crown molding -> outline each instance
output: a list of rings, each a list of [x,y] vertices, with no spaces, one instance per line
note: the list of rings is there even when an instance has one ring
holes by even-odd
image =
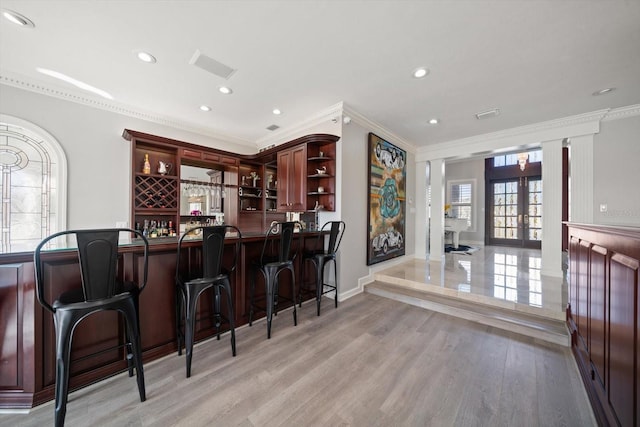
[[[415,154],[417,150],[417,144],[414,144],[404,139],[383,127],[383,126],[367,118],[347,105],[344,105],[344,115],[350,117],[352,121],[371,131],[377,135],[413,154]]]
[[[603,109],[595,111],[514,128],[444,142],[423,147],[418,150],[418,155],[423,158],[435,153],[439,155],[446,152],[462,151],[469,153],[475,152],[469,148],[476,147],[479,153],[485,145],[498,141],[511,141],[512,145],[529,144],[525,140],[538,138],[537,142],[563,137],[577,136],[588,133],[597,133],[599,129],[599,124],[612,109]],[[575,127],[571,130],[578,133],[563,134],[571,127]],[[561,132],[562,136],[556,135]]]
[[[637,104],[628,106],[612,109],[607,113],[605,117],[603,117],[602,121],[610,121],[622,119],[640,115],[640,104]]]
[[[223,134],[213,131],[209,128],[182,121],[178,121],[163,115],[152,113],[123,104],[89,96],[42,83],[25,77],[3,71],[0,75],[0,85],[6,85],[40,94],[115,113],[158,124],[186,131],[213,138],[221,141],[250,147],[254,149],[257,147],[254,142],[228,135]]]

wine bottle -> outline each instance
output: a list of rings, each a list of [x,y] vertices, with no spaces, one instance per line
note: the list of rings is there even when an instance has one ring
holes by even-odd
[[[146,153],[145,155],[143,169],[143,173],[146,174],[150,174],[151,172],[150,162],[149,159],[149,155]]]

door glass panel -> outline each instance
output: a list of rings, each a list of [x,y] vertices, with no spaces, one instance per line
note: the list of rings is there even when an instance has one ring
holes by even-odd
[[[537,241],[541,240],[542,218],[542,184],[541,179],[536,179],[534,180],[529,180],[528,185],[528,239]]]
[[[494,211],[494,238],[509,239],[518,239],[517,221],[518,209],[518,180],[503,183],[493,183],[493,189]]]

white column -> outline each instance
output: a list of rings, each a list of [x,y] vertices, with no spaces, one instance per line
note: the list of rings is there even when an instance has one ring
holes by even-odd
[[[542,207],[543,211],[542,232],[542,274],[557,277],[562,277],[562,140],[542,141]]]
[[[443,159],[430,160],[431,207],[430,227],[429,231],[430,241],[429,260],[442,262],[444,255],[444,203],[445,199],[444,186],[445,164]]]
[[[426,259],[427,245],[427,202],[426,198],[427,186],[427,162],[416,162],[415,204],[408,206],[415,209],[415,238],[414,249],[415,257],[419,259]]]
[[[594,215],[594,197],[593,193],[594,183],[594,178],[593,174],[594,170],[594,135],[590,134],[577,137],[570,138],[570,187],[569,220],[573,222],[584,223],[593,223]]]

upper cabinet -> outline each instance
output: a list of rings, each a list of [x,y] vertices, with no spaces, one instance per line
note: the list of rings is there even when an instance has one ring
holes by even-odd
[[[125,129],[123,137],[131,142],[131,173],[132,197],[131,226],[141,228],[154,226],[160,230],[148,237],[162,237],[179,231],[181,222],[184,226],[193,221],[207,223],[223,221],[228,224],[239,226],[244,231],[263,231],[272,220],[284,220],[283,212],[335,211],[336,146],[339,136],[324,134],[313,134],[304,136],[253,155],[243,155]]]
[[[265,206],[265,210],[267,213],[272,212],[276,212],[278,205],[277,199],[278,193],[277,182],[278,184],[278,178],[277,161],[273,161],[266,164],[265,165],[264,198]]]
[[[238,166],[238,158],[232,156],[189,148],[181,148],[179,151],[183,163],[209,163],[214,163],[222,165],[234,166]]]
[[[239,169],[238,199],[239,203],[238,207],[241,214],[246,213],[261,213],[263,210],[263,172],[264,168],[261,164],[255,163],[241,163]]]
[[[138,229],[149,237],[164,237],[175,235],[176,228],[179,223],[179,170],[176,166],[178,159],[178,155],[176,147],[147,139],[133,134],[125,133],[125,137],[131,141],[131,156],[132,162],[131,169],[132,191],[131,227]]]
[[[278,151],[277,158],[278,186],[277,209],[281,212],[305,212],[322,210],[329,211],[335,211],[336,173],[336,144],[339,137],[332,135],[310,135],[291,142],[289,146]]]
[[[306,153],[307,146],[303,144],[289,149],[278,151],[277,158],[278,183],[277,188],[277,210],[281,212],[302,212],[306,210],[306,178],[307,160]]]
[[[320,210],[331,211],[335,211],[335,202],[336,146],[336,141],[323,141],[321,142],[309,143],[307,147],[306,208],[307,211],[315,211]]]

